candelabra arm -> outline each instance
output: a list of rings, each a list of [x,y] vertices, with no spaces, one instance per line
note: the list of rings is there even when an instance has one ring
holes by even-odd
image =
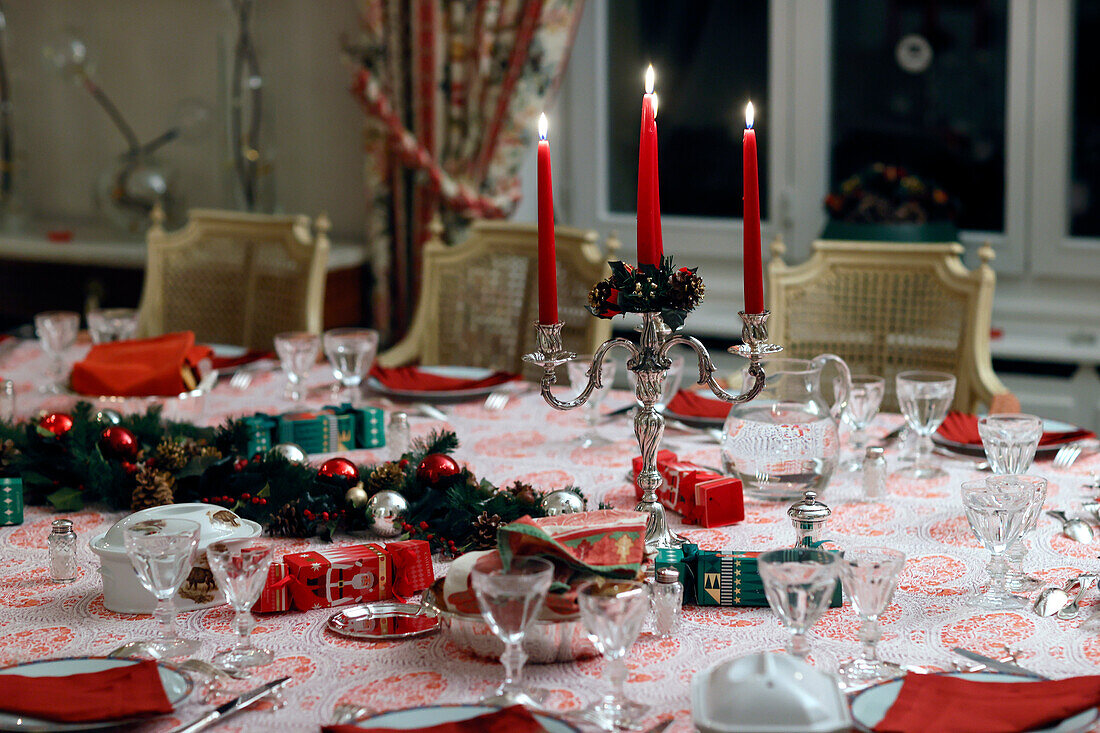
[[[563,411],[574,409],[584,404],[590,397],[593,391],[600,389],[603,385],[601,375],[603,361],[608,351],[615,346],[619,346],[627,350],[634,359],[640,354],[637,348],[632,342],[624,338],[614,338],[606,341],[594,352],[592,362],[587,372],[588,381],[580,393],[570,400],[566,401],[559,400],[552,392],[551,388],[556,382],[556,375],[553,366],[547,367],[541,382],[541,394],[546,402],[555,409]]]
[[[742,403],[750,401],[757,396],[764,386],[765,374],[760,364],[760,354],[750,354],[749,375],[751,379],[748,389],[739,394],[730,393],[723,389],[714,378],[715,366],[706,347],[695,337],[680,335],[675,335],[666,340],[662,347],[660,355],[665,356],[671,347],[677,345],[684,345],[694,350],[697,355],[699,372],[698,384],[707,386],[717,398],[725,402],[734,403]]]

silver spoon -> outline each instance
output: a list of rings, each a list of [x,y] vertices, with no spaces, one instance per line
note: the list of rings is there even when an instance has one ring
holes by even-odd
[[[1079,575],[1080,583],[1080,587],[1076,596],[1072,601],[1064,606],[1057,614],[1058,618],[1064,620],[1069,620],[1075,618],[1080,611],[1080,601],[1090,587],[1096,576],[1088,574]]]
[[[1047,510],[1046,514],[1061,521],[1063,524],[1062,532],[1069,538],[1074,541],[1087,544],[1092,541],[1094,534],[1093,529],[1085,522],[1079,519],[1069,519],[1066,515],[1064,511],[1056,510]]]
[[[1070,601],[1069,592],[1078,579],[1072,578],[1067,580],[1063,587],[1048,587],[1041,591],[1032,606],[1034,612],[1041,617],[1049,617],[1058,614]]]

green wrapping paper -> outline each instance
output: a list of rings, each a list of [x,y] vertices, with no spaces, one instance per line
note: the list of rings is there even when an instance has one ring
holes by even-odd
[[[385,446],[384,423],[384,412],[379,408],[372,407],[354,408],[346,403],[339,406],[327,406],[318,412],[287,413],[275,416],[260,413],[241,419],[248,431],[248,456],[266,452],[277,444],[290,443],[298,445],[307,453],[311,454],[374,448]]]
[[[22,479],[18,477],[0,477],[0,526],[22,525],[24,519],[23,488]]]

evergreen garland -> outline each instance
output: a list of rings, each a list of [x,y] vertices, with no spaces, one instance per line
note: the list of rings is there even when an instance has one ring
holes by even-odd
[[[659,267],[651,264],[632,265],[619,261],[609,262],[613,274],[598,283],[590,291],[586,308],[596,317],[609,318],[625,313],[659,312],[666,325],[674,329],[681,327],[687,316],[702,300],[705,288],[696,268],[674,268],[672,257],[663,257]]]

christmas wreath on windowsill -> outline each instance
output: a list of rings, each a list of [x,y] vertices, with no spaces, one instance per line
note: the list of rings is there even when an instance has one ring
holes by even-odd
[[[588,297],[587,309],[596,317],[609,318],[625,313],[659,312],[666,325],[674,329],[681,327],[687,316],[702,300],[705,294],[705,286],[696,268],[675,267],[671,257],[663,257],[659,267],[651,264],[632,265],[619,261],[609,262],[613,274],[597,283],[591,290]]]

